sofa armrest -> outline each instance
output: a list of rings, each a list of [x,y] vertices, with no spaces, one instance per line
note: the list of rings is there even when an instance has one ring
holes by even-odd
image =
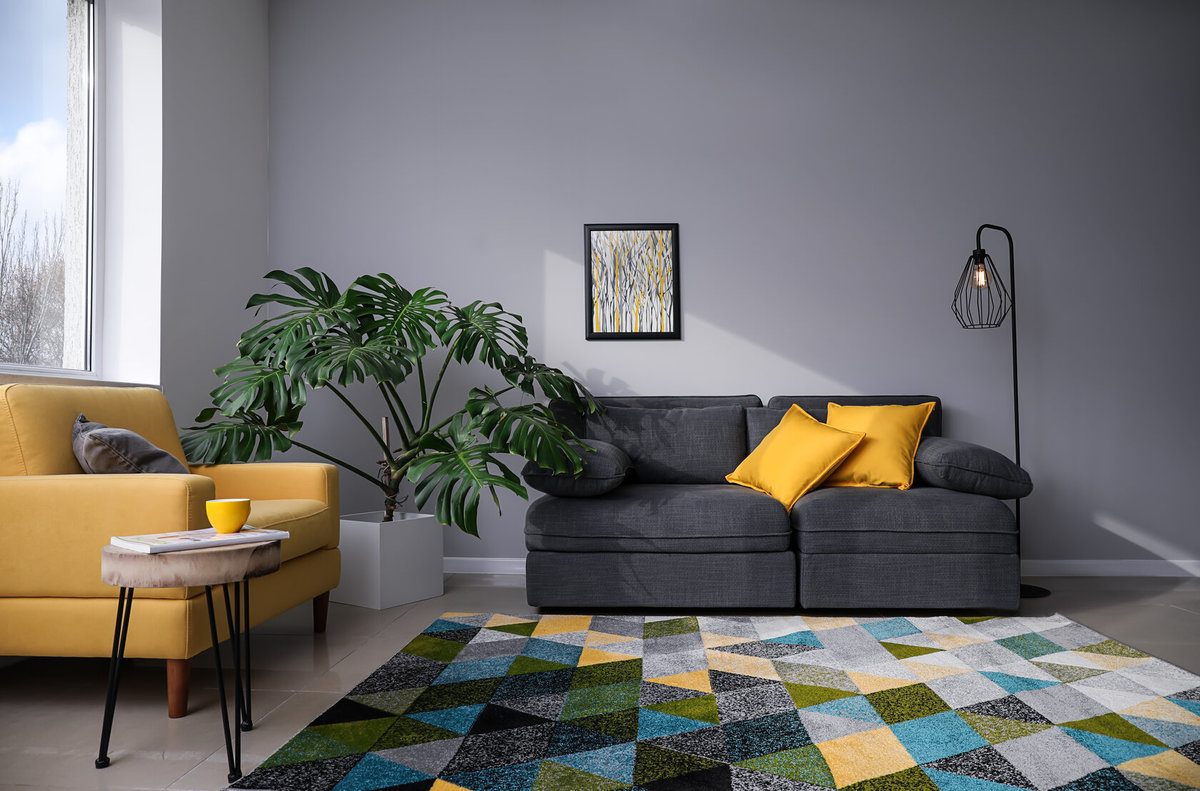
[[[275,463],[265,462],[195,466],[189,467],[193,472],[211,479],[215,484],[217,496],[222,498],[275,499],[309,499],[324,502],[334,512],[338,512],[338,469],[332,465],[320,463]]]
[[[549,495],[564,497],[587,497],[600,495],[610,492],[622,483],[632,463],[628,455],[620,448],[604,441],[589,439],[579,439],[583,468],[579,474],[557,473],[540,467],[529,461],[522,470],[522,476],[530,487]]]
[[[1003,499],[1018,499],[1030,495],[1033,486],[1029,473],[1002,454],[986,447],[963,441],[938,437],[930,437],[922,440],[916,453],[914,466],[919,480],[928,485],[964,492],[985,495]]]
[[[113,595],[113,589],[99,581],[100,550],[114,536],[208,528],[204,502],[215,497],[212,479],[192,474],[67,474],[43,476],[3,476],[0,480],[0,596],[24,596],[93,597]]]

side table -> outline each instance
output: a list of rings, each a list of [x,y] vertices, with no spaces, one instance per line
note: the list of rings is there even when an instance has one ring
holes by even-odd
[[[108,545],[101,552],[101,577],[103,582],[120,588],[99,753],[94,765],[99,769],[109,766],[108,750],[135,588],[204,587],[207,605],[230,782],[241,778],[241,732],[252,730],[250,675],[250,612],[249,579],[273,573],[280,567],[280,541],[151,554],[133,552]],[[219,584],[224,592],[225,615],[234,658],[235,702],[233,738],[231,736],[212,588]],[[243,650],[245,659],[245,679],[242,673]]]

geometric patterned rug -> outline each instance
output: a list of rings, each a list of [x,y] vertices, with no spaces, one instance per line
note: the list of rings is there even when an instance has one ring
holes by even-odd
[[[1200,787],[1200,678],[1063,618],[981,617],[840,617],[598,616],[447,613],[234,787],[248,789],[459,791],[579,791],[701,789],[809,791],[813,789],[987,791],[1031,789],[1164,791]]]

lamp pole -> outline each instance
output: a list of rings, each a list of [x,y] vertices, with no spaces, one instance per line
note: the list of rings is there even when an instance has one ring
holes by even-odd
[[[985,223],[979,226],[976,233],[976,248],[971,259],[983,263],[986,259],[986,252],[982,246],[982,235],[985,230],[993,230],[1002,233],[1007,240],[1009,256],[1009,277],[1008,288],[1012,375],[1014,446],[1014,460],[1017,465],[1021,466],[1019,388],[1017,334],[1017,306],[1015,280],[1015,258],[1013,238],[1008,229],[997,225]],[[1050,591],[1039,586],[1021,584],[1021,598],[1041,598],[1049,595]],[[1021,504],[1019,498],[1014,501],[1014,511],[1018,542],[1018,556],[1021,536]],[[1003,320],[1002,313],[999,321]]]
[[[1014,431],[1014,461],[1019,467],[1021,463],[1020,436],[1018,367],[1017,342],[1017,328],[1014,245],[1011,234],[1005,227],[989,224],[983,224],[977,229],[976,240],[976,251],[982,251],[981,240],[984,229],[991,229],[1003,233],[1007,240],[1009,255],[1009,284],[1011,347]],[[1016,500],[1016,519],[1018,530],[1020,527],[1020,501]]]

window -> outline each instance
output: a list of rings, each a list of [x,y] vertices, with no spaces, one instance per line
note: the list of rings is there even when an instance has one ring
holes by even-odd
[[[93,284],[93,238],[94,20],[91,0],[0,0],[0,367],[84,372],[92,370]]]

